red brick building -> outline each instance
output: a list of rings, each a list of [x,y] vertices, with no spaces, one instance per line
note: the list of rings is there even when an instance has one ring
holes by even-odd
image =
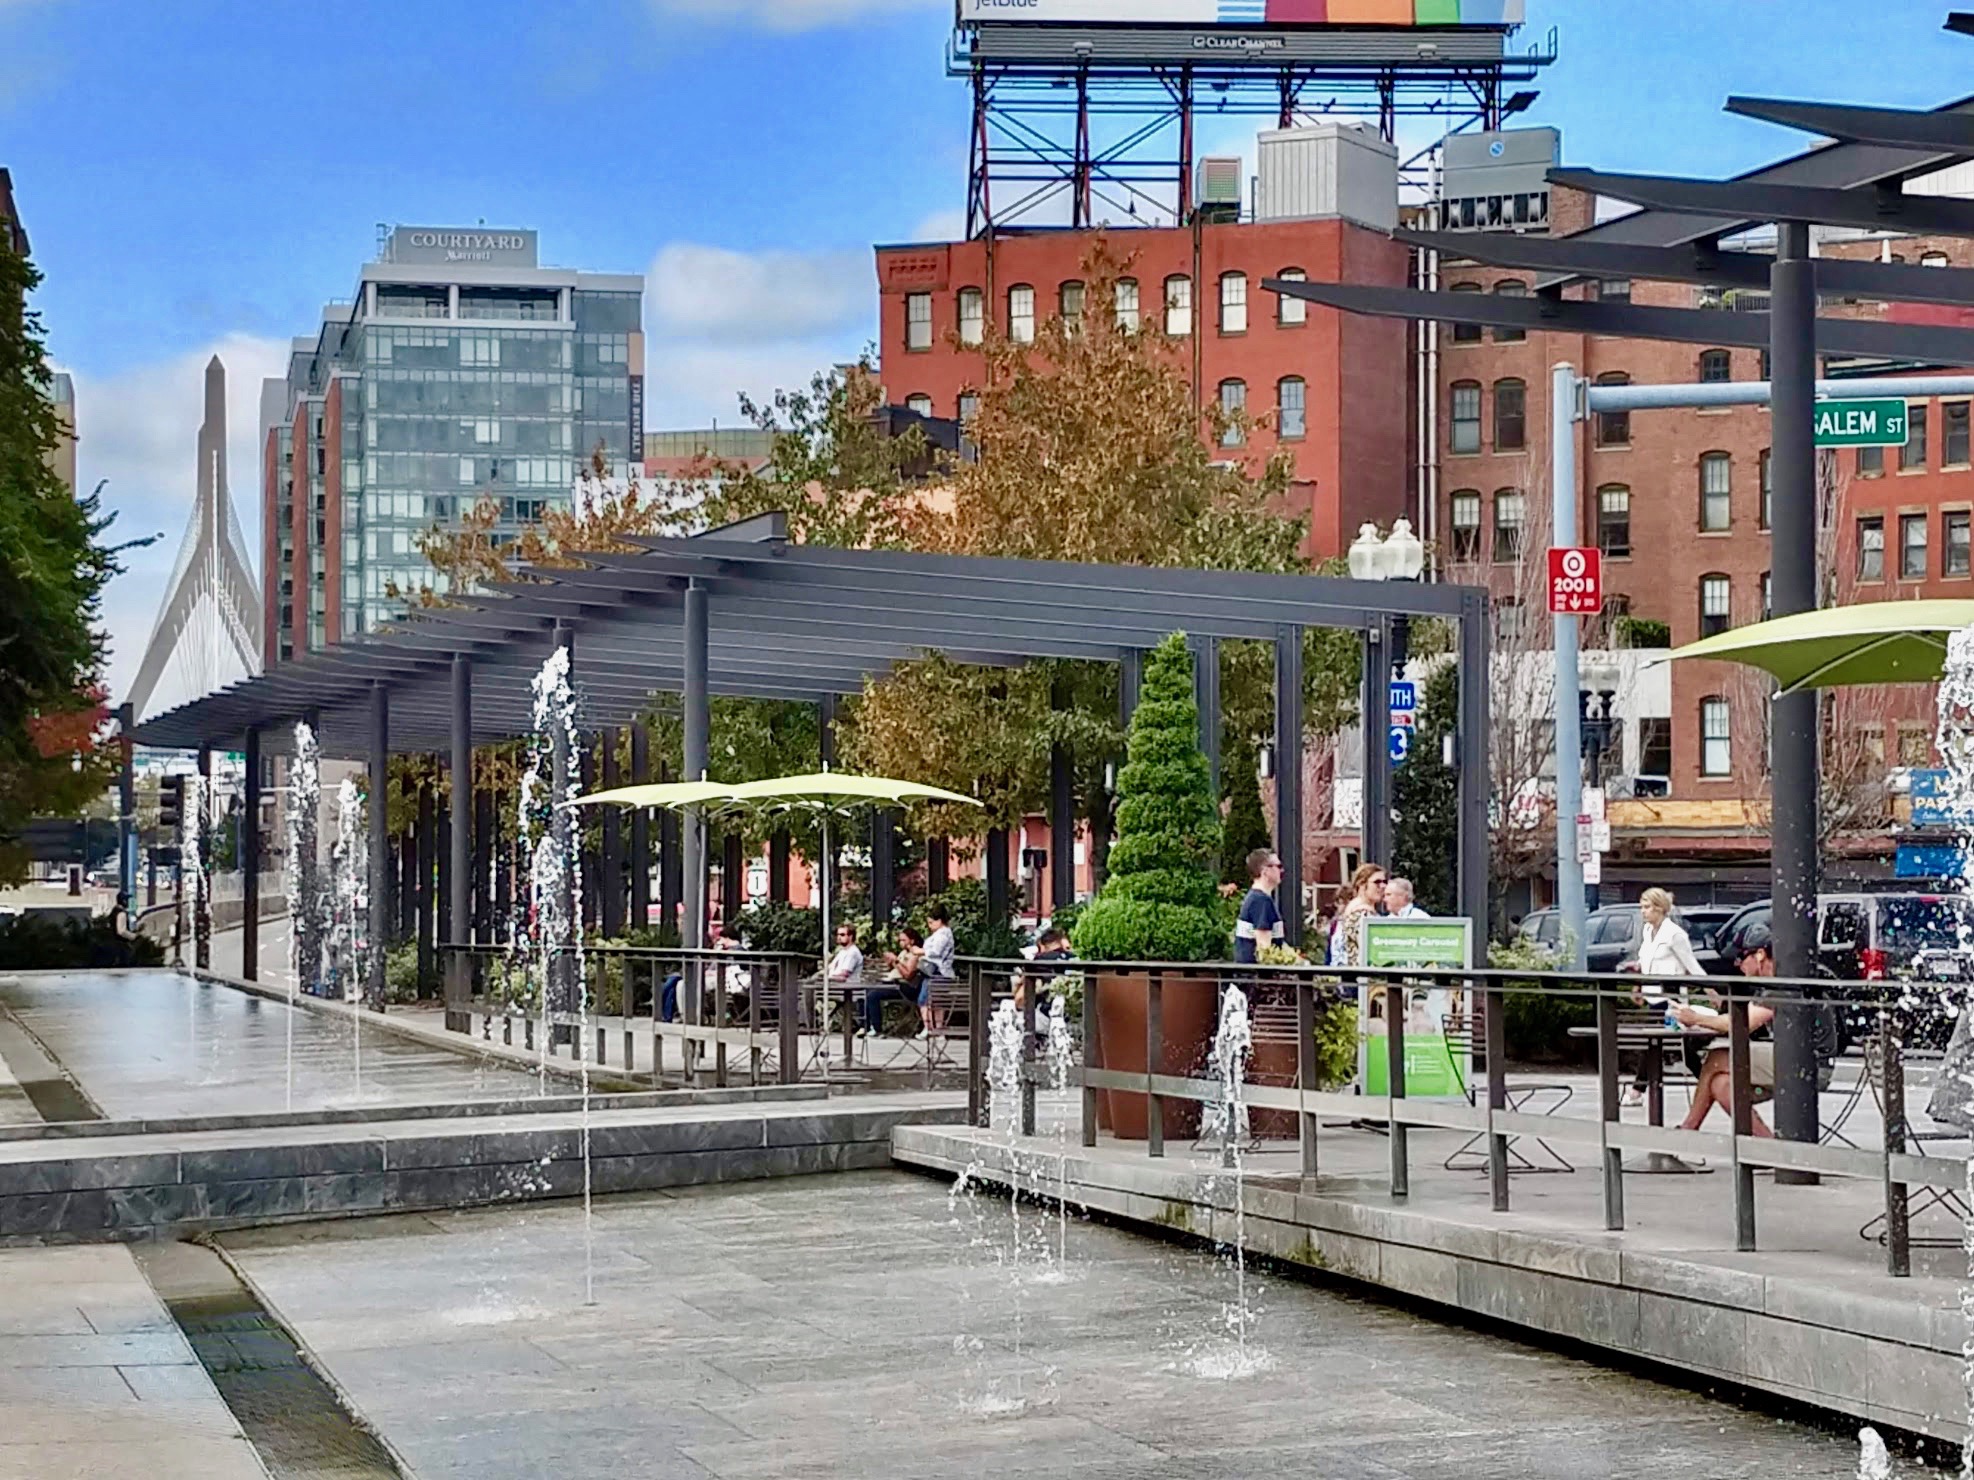
[[[1309,517],[1313,555],[1340,554],[1363,521],[1386,523],[1406,512],[1412,439],[1408,410],[1408,329],[1399,323],[1346,316],[1263,291],[1262,279],[1280,275],[1401,287],[1407,283],[1409,252],[1384,234],[1339,218],[1116,231],[1111,240],[1130,259],[1114,310],[1128,322],[1156,324],[1189,342],[1188,371],[1197,405],[1215,402],[1244,409],[1256,425],[1243,444],[1219,450],[1258,465],[1280,447],[1294,456],[1295,498]],[[878,247],[880,362],[886,400],[933,416],[965,419],[980,377],[980,355],[972,349],[989,321],[1013,338],[1029,337],[1044,316],[1083,312],[1081,270],[1095,233],[1065,231],[1000,236],[991,240]]]

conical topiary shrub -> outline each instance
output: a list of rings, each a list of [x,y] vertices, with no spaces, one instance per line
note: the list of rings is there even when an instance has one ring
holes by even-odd
[[[1140,701],[1130,724],[1127,763],[1118,777],[1120,797],[1107,883],[1075,923],[1073,942],[1078,955],[1088,960],[1189,962],[1214,959],[1223,954],[1226,930],[1217,898],[1222,826],[1207,763],[1198,745],[1198,715],[1193,693],[1192,660],[1183,634],[1174,633],[1147,657]]]

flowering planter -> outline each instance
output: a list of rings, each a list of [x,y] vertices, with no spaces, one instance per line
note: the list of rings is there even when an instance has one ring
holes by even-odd
[[[1216,1023],[1218,982],[1215,977],[1167,974],[1161,977],[1162,1058],[1154,1073],[1181,1077],[1197,1074],[1208,1057]],[[1103,1069],[1139,1076],[1147,1072],[1147,1025],[1150,979],[1146,972],[1094,972],[1098,1011],[1098,1026]],[[1108,1112],[1100,1120],[1121,1140],[1145,1140],[1148,1134],[1148,1101],[1143,1093],[1108,1088],[1101,1099]],[[1201,1121],[1201,1102],[1168,1098],[1164,1100],[1164,1135],[1169,1139],[1197,1138]]]

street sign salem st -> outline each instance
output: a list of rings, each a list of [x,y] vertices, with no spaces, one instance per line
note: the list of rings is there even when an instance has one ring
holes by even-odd
[[[1820,448],[1875,446],[1903,446],[1908,440],[1908,404],[1902,399],[1866,400],[1819,401],[1815,409],[1815,445]]]
[[[1550,612],[1555,615],[1573,615],[1596,614],[1601,608],[1601,551],[1594,547],[1550,547],[1547,552],[1548,602]]]

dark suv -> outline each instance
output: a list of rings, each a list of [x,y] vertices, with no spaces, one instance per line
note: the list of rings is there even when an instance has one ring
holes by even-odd
[[[1974,978],[1974,903],[1962,894],[1932,891],[1864,890],[1818,896],[1818,955],[1821,968],[1842,983],[1909,981],[1930,988],[1912,993],[1905,1001],[1910,1015],[1906,1031],[1937,1047],[1945,1043],[1965,994],[1965,983]],[[1715,943],[1721,974],[1737,974],[1749,932],[1772,927],[1772,903],[1763,900],[1745,907],[1716,932]],[[1847,1047],[1869,1032],[1874,1014],[1864,1003],[1838,1014],[1840,1031]]]

